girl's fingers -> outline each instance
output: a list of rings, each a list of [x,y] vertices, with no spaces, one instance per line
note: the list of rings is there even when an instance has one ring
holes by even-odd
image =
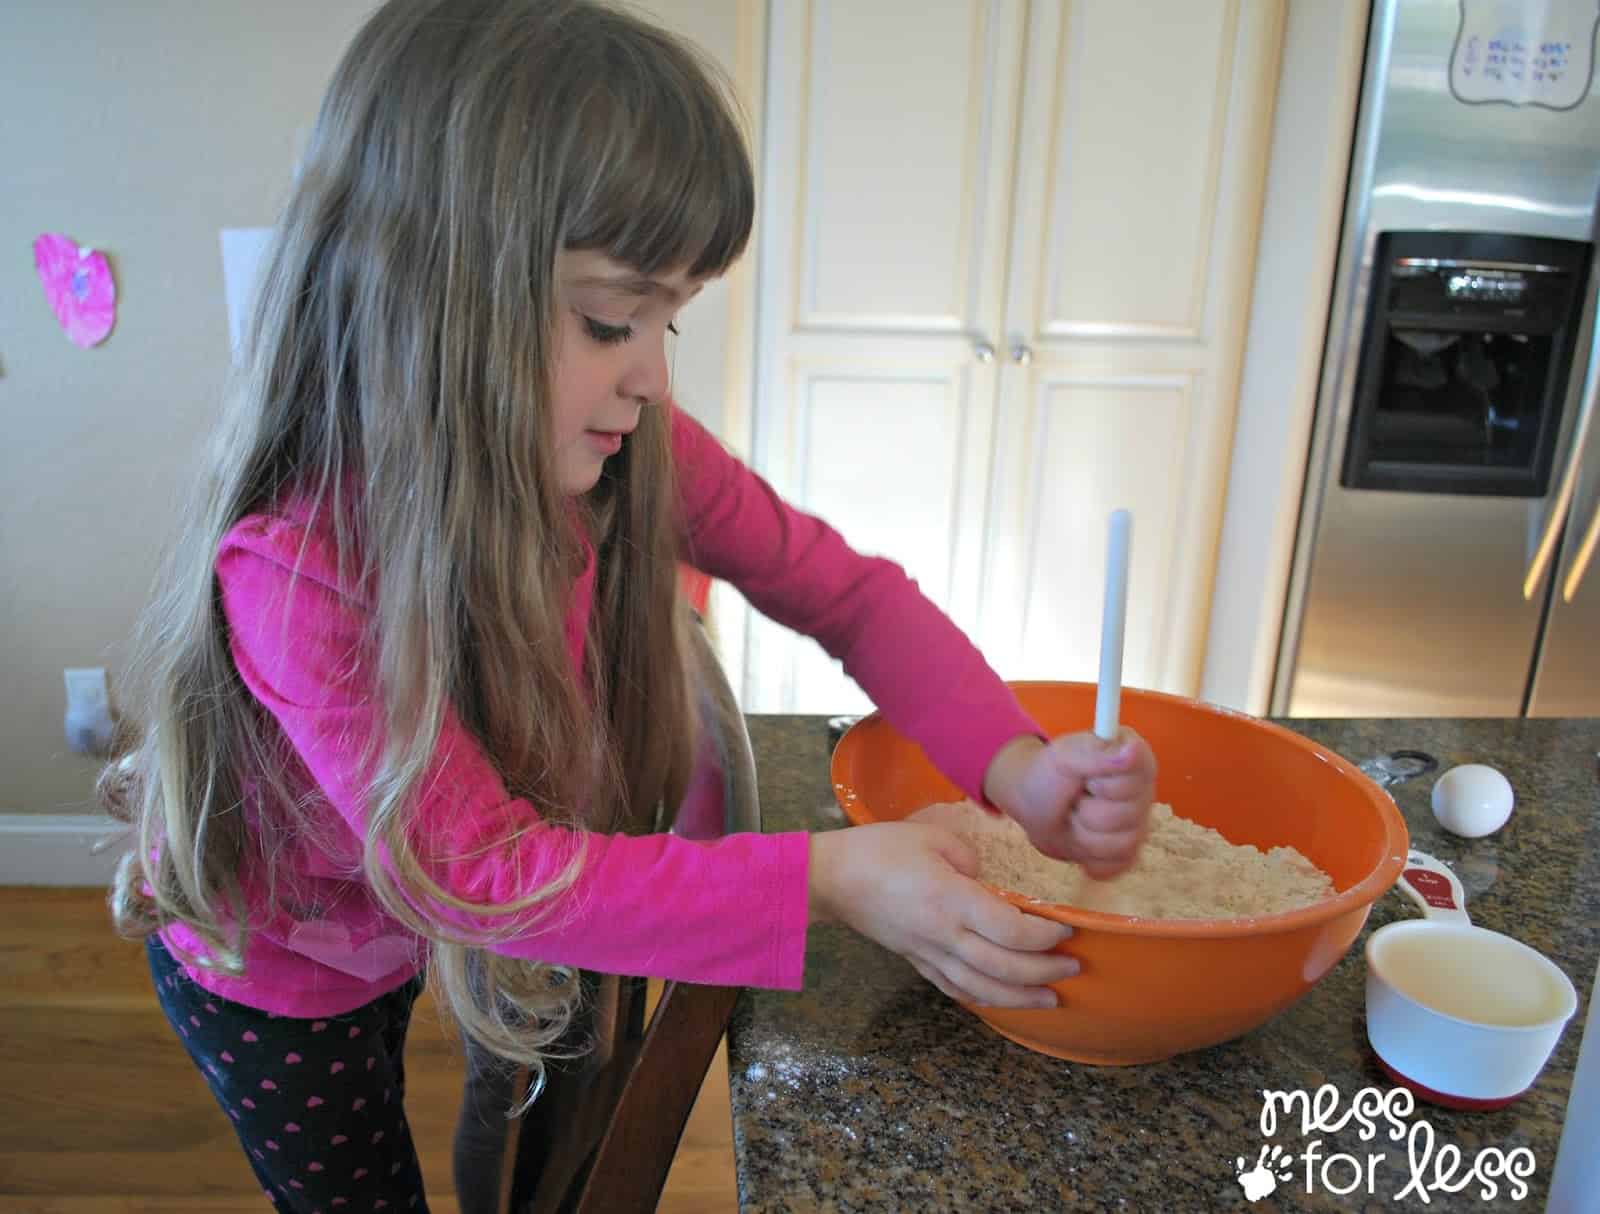
[[[1108,800],[1095,796],[1081,798],[1072,809],[1071,823],[1075,836],[1089,834],[1117,834],[1142,830],[1148,818],[1148,807],[1136,802]]]
[[[1048,748],[1055,763],[1082,778],[1139,771],[1148,762],[1153,772],[1153,756],[1149,755],[1148,747],[1135,731],[1124,728],[1116,742],[1107,742],[1090,733],[1079,733],[1059,736],[1050,743]]]
[[[1125,802],[1139,799],[1151,791],[1148,775],[1140,773],[1125,773],[1090,777],[1085,783],[1085,793],[1091,798],[1115,802]]]
[[[1067,979],[1079,972],[1079,962],[1071,956],[1050,952],[1020,952],[1003,948],[975,932],[968,932],[957,942],[956,955],[976,972],[1005,985],[1024,988],[1038,987]]]
[[[974,1001],[969,996],[955,987],[934,967],[918,958],[907,958],[919,974],[944,994],[954,1000],[965,1003]]]
[[[1004,949],[1037,952],[1052,949],[1072,934],[1072,927],[1035,915],[1029,915],[982,888],[975,886],[963,916],[966,926],[976,933]]]
[[[1075,857],[1079,862],[1131,860],[1138,850],[1144,835],[1143,825],[1129,829],[1117,831],[1096,831],[1075,829],[1073,836],[1073,849]]]
[[[1023,1008],[1041,1008],[1058,1006],[1053,992],[1042,986],[1012,984],[988,976],[953,954],[947,954],[929,963],[941,975],[943,982],[934,982],[944,990],[948,986],[960,992],[956,997],[963,1001],[985,1006]]]
[[[1064,775],[1081,779],[1102,775],[1109,776],[1133,769],[1137,751],[1125,742],[1108,743],[1090,733],[1076,733],[1058,736],[1050,742],[1046,752],[1052,765]]]

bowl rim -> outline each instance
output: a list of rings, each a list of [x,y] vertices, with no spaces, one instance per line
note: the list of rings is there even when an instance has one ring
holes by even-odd
[[[1245,937],[1284,933],[1315,927],[1352,912],[1366,911],[1395,884],[1408,859],[1409,830],[1394,799],[1353,763],[1311,739],[1275,722],[1196,698],[1128,686],[1122,692],[1123,698],[1162,701],[1218,716],[1238,719],[1307,751],[1342,774],[1353,777],[1382,822],[1388,853],[1362,880],[1328,898],[1309,905],[1267,915],[1232,918],[1151,918],[1127,916],[1041,900],[982,881],[983,885],[1023,911],[1079,928],[1091,928],[1111,934],[1191,939]],[[830,757],[830,778],[837,804],[853,826],[866,823],[851,811],[860,798],[846,798],[842,771],[850,738],[878,722],[894,729],[878,710],[857,720],[838,741]],[[1091,683],[1068,680],[1006,680],[1006,685],[1014,690],[1035,687],[1095,687]]]
[[[1411,918],[1392,921],[1377,928],[1368,937],[1362,950],[1369,976],[1395,997],[1414,1008],[1457,1025],[1499,1033],[1534,1035],[1568,1023],[1578,1011],[1578,997],[1575,983],[1557,963],[1535,948],[1507,934],[1472,923],[1460,923],[1424,918]],[[1528,960],[1540,972],[1555,979],[1555,985],[1562,994],[1563,1014],[1530,1024],[1508,1025],[1475,1020],[1431,1006],[1406,992],[1389,977],[1393,970],[1380,955],[1382,949],[1397,938],[1419,933],[1444,932],[1465,935],[1493,937],[1512,946],[1514,952]]]

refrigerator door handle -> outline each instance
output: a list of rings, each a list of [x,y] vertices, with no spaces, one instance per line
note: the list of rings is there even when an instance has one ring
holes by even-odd
[[[1600,501],[1597,501],[1589,526],[1566,578],[1562,593],[1564,602],[1570,603],[1577,593],[1593,557],[1596,548],[1600,543]]]
[[[1557,498],[1548,515],[1544,529],[1524,579],[1522,591],[1525,600],[1532,600],[1547,569],[1576,492],[1600,386],[1600,306],[1592,308],[1591,338],[1580,405],[1571,445]],[[1574,593],[1588,562],[1575,562],[1567,581],[1567,588]],[[1600,265],[1591,275],[1596,283],[1594,303],[1600,304]],[[1591,527],[1584,551],[1592,551],[1595,527]]]

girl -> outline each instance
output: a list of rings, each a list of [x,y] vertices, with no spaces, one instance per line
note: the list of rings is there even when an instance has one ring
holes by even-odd
[[[423,969],[473,1044],[536,1069],[568,1027],[584,970],[730,984],[799,987],[808,923],[838,920],[903,955],[942,992],[967,1001],[1042,1007],[1076,962],[1053,951],[1065,929],[1016,911],[971,880],[975,858],[952,834],[928,825],[890,824],[817,835],[736,835],[710,845],[658,832],[658,812],[682,793],[692,741],[675,601],[678,560],[732,583],[771,616],[818,639],[968,794],[1016,817],[1040,848],[1109,876],[1132,862],[1149,814],[1155,763],[1141,739],[1045,738],[977,652],[892,563],[857,556],[823,522],[793,510],[669,401],[665,338],[679,309],[744,250],[754,207],[750,164],[735,121],[698,60],[660,30],[582,0],[391,0],[366,23],[334,73],[268,265],[239,391],[230,403],[195,507],[143,631],[142,734],[106,777],[107,798],[140,828],[114,893],[122,929],[145,937],[162,1006],[234,1126],[267,1195],[281,1211],[426,1208],[402,1107],[402,1040]]]

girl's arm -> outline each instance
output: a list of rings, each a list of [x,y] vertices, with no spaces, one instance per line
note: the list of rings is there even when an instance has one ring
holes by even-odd
[[[804,834],[741,834],[708,844],[668,835],[643,837],[609,836],[548,825],[530,803],[509,797],[490,761],[454,713],[447,713],[431,765],[421,780],[409,838],[426,871],[451,897],[481,904],[515,901],[560,875],[581,845],[585,859],[572,885],[533,913],[487,918],[427,899],[412,901],[444,934],[488,927],[513,930],[493,948],[508,954],[603,971],[724,984],[798,988],[802,979],[807,918],[808,840]],[[235,665],[250,691],[273,717],[309,775],[358,840],[366,836],[367,745],[382,729],[382,712],[363,652],[366,607],[339,582],[331,541],[295,521],[257,516],[237,525],[220,548],[216,567]]]
[[[766,482],[723,448],[719,441],[682,410],[672,406],[673,440],[686,524],[687,560],[701,571],[734,584],[763,614],[817,641],[863,689],[893,726],[922,745],[932,761],[969,797],[986,802],[985,775],[1002,746],[1024,735],[1042,739],[1044,734],[973,645],[893,561],[857,554],[830,525],[787,504]]]
[[[731,581],[764,614],[819,641],[867,693],[891,724],[921,745],[929,757],[967,796],[1012,815],[1042,852],[1081,862],[1092,877],[1109,877],[1131,865],[1146,828],[1156,767],[1147,745],[1129,730],[1113,745],[1082,732],[1049,740],[974,646],[894,562],[857,553],[826,523],[789,505],[687,414],[672,406],[674,448],[685,511],[688,559],[703,572]]]

